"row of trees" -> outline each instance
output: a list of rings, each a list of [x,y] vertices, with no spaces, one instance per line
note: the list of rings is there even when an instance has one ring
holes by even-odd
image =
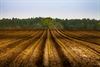
[[[85,29],[94,30],[92,29],[96,30],[100,30],[100,20],[96,20],[92,19],[93,20],[87,19],[81,19],[83,20],[78,19],[74,19],[68,20],[66,19],[63,23],[64,27],[67,29],[73,28],[76,29],[83,29],[84,30]]]
[[[49,17],[45,18],[40,17],[36,17],[36,18],[21,19],[15,18],[10,19],[6,19],[4,18],[0,20],[0,29],[17,29],[15,28],[20,29],[42,29],[51,28],[55,29],[53,28],[66,29],[75,29],[76,30],[78,29],[85,30],[83,29],[88,30],[100,30],[100,20],[91,19],[93,20],[87,19],[69,19],[71,20],[65,19],[60,19],[56,18],[54,19]]]

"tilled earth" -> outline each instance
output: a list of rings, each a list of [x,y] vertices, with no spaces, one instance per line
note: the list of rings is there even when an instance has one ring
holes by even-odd
[[[54,30],[49,29],[45,30],[4,30],[0,30],[0,67],[100,67],[100,31],[76,31],[60,30],[52,29]]]

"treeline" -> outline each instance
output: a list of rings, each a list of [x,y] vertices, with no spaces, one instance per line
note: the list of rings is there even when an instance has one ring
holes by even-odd
[[[93,20],[87,19],[62,19],[54,18],[56,19],[48,17],[47,18],[37,17],[35,18],[22,19],[14,18],[10,19],[6,19],[4,18],[0,20],[0,29],[45,29],[49,28],[53,29],[57,28],[58,29],[62,29],[77,30],[100,30],[100,20],[91,19]]]

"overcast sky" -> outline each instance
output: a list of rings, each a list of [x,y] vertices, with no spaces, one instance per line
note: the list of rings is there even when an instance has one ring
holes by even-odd
[[[47,16],[51,17],[64,18],[73,18],[71,19],[80,18],[89,18],[94,19],[92,18],[99,19],[100,19],[100,0],[0,0],[0,18],[10,18],[14,17],[21,18],[36,17],[49,17]]]

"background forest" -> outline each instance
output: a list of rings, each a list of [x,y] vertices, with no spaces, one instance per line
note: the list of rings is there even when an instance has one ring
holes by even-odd
[[[21,19],[15,18],[10,19],[6,19],[4,18],[0,20],[0,29],[48,29],[46,28],[55,29],[61,29],[76,30],[100,30],[100,20],[91,19],[93,20],[87,19],[62,19],[54,18],[56,19],[49,17],[44,18],[40,17],[36,17],[36,18]]]

